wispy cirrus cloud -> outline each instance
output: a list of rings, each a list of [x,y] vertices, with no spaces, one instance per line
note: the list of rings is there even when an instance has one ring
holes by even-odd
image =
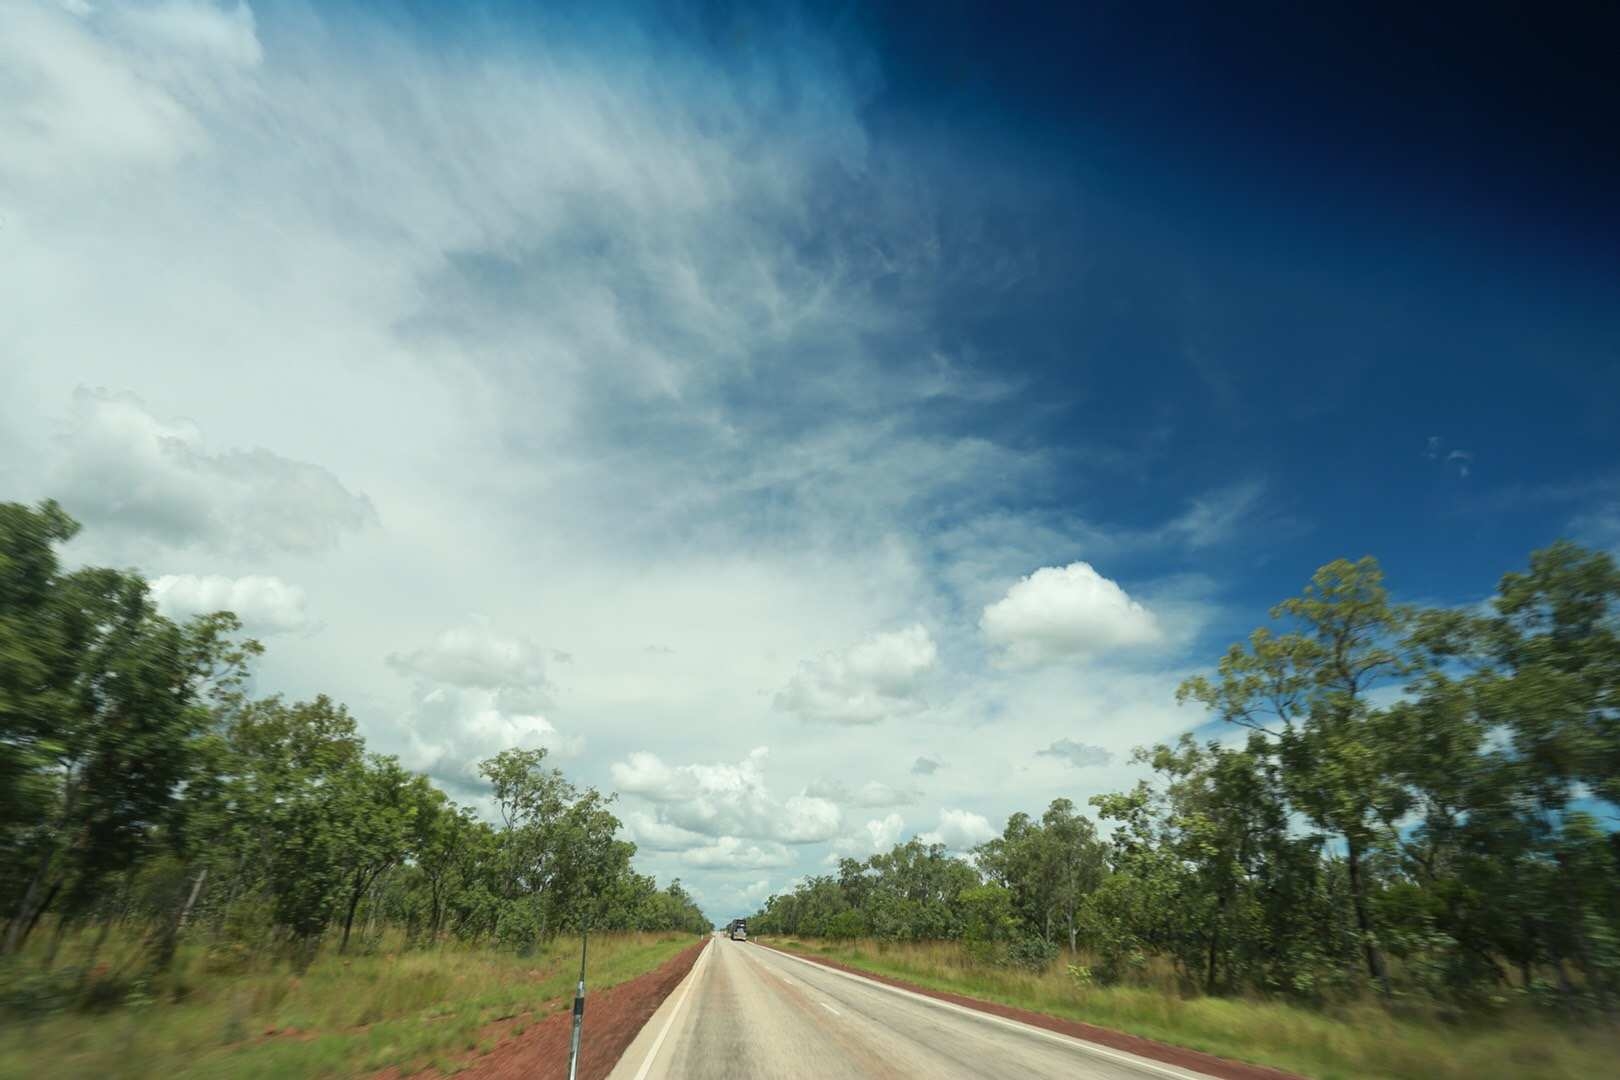
[[[921,801],[905,776],[950,808],[931,833],[967,844],[1030,794],[1012,772],[1057,731],[1082,691],[1109,748],[1144,725],[1162,728],[1163,680],[990,670],[975,620],[1025,576],[1125,551],[1196,552],[1228,543],[1265,514],[1266,491],[1241,484],[1168,505],[1132,528],[1055,509],[1062,455],[981,417],[1020,409],[1026,382],[976,355],[938,313],[1042,277],[1040,261],[1002,236],[1039,225],[1017,171],[954,156],[951,166],[874,137],[869,118],[882,81],[861,41],[784,24],[715,48],[707,27],[672,21],[667,35],[611,12],[592,33],[545,9],[539,27],[493,40],[465,28],[424,35],[357,10],[167,0],[146,4],[0,6],[0,208],[8,257],[0,262],[0,475],[25,496],[57,495],[86,520],[96,559],[149,566],[174,606],[220,596],[288,627],[265,661],[266,688],[348,699],[372,742],[475,799],[477,760],[509,745],[549,746],[577,779],[624,791],[623,818],[648,864],[729,897],[814,866],[843,837],[874,846],[903,832],[894,809]],[[994,644],[1098,644],[1013,604]],[[832,735],[854,724],[875,770],[848,775],[837,799],[812,787],[850,757]],[[993,716],[1014,749],[973,752]],[[1133,600],[1168,628],[1167,609],[1133,579]]]

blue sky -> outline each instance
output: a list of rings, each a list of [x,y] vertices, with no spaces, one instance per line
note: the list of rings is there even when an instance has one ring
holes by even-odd
[[[269,646],[261,688],[348,700],[372,743],[475,801],[474,762],[510,743],[547,745],[576,778],[614,789],[645,868],[688,881],[718,919],[829,863],[916,834],[967,847],[1016,810],[1129,785],[1129,749],[1201,724],[1171,693],[1331,557],[1376,554],[1404,599],[1469,604],[1554,537],[1620,545],[1620,166],[1611,132],[1619,98],[1598,25],[1474,12],[1467,23],[1360,6],[1246,16],[1094,5],[1057,18],[1040,5],[935,5],[927,19],[855,6],[386,5],[26,2],[0,12],[0,323],[0,481],[8,498],[58,497],[89,525],[73,557],[142,567],[170,612],[236,606]]]

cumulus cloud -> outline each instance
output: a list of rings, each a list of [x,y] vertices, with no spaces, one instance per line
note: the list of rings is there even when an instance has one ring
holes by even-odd
[[[619,792],[638,796],[656,805],[656,821],[707,836],[756,838],[786,844],[820,843],[837,835],[843,818],[836,802],[810,794],[798,795],[779,801],[770,795],[763,772],[769,749],[759,746],[739,763],[668,765],[651,752],[635,752],[610,767],[614,785]]]
[[[899,842],[904,828],[904,822],[900,815],[892,813],[883,818],[869,820],[865,826],[869,848],[872,853],[887,851]]]
[[[215,575],[170,575],[159,576],[150,582],[152,596],[160,612],[176,620],[223,610],[234,612],[250,633],[261,635],[297,631],[308,625],[305,591],[272,576],[250,575],[238,578]]]
[[[1061,759],[1076,767],[1106,766],[1112,762],[1114,756],[1112,752],[1102,747],[1081,743],[1066,737],[1053,742],[1046,748],[1036,752],[1037,756],[1048,756]]]
[[[681,851],[708,845],[712,838],[659,820],[654,816],[641,811],[627,811],[622,816],[622,825],[627,836],[641,848],[656,851]]]
[[[486,619],[477,619],[441,632],[428,646],[387,656],[388,666],[412,679],[411,704],[402,726],[410,744],[406,756],[411,763],[446,782],[467,787],[479,786],[477,763],[511,747],[542,747],[565,756],[580,753],[584,739],[562,734],[543,712],[550,699],[542,658],[546,651],[522,636],[500,632]]]
[[[480,620],[445,630],[428,646],[403,653],[390,653],[387,658],[388,665],[401,673],[453,686],[491,690],[514,688],[542,690],[547,684],[543,659],[547,651],[523,637],[499,633],[485,620]]]
[[[938,652],[929,630],[918,623],[896,632],[874,634],[849,649],[803,663],[799,671],[775,699],[776,707],[807,720],[856,725],[876,723],[893,716],[915,713],[926,707],[920,695],[923,677],[936,666]]]
[[[865,808],[881,808],[914,804],[917,800],[918,792],[911,790],[904,790],[876,781],[869,781],[856,792],[853,798],[854,805]]]
[[[1153,614],[1132,598],[1115,582],[1101,575],[1089,563],[1075,562],[1064,567],[1044,567],[1013,585],[1002,599],[984,608],[979,625],[986,639],[1011,660],[1029,662],[1081,658],[1104,652],[1159,643],[1164,637]]]
[[[903,818],[898,813],[891,813],[880,819],[870,819],[859,828],[834,840],[823,860],[823,865],[836,865],[840,859],[847,857],[864,858],[871,855],[889,851],[900,841],[905,825]]]
[[[323,467],[285,458],[265,449],[212,450],[198,427],[186,421],[161,419],[136,396],[82,387],[74,393],[72,414],[61,436],[49,486],[65,507],[99,535],[120,534],[177,548],[197,546],[234,554],[258,555],[278,551],[309,555],[334,547],[343,536],[376,521],[370,500],[349,490]]]
[[[585,743],[581,737],[563,735],[548,718],[538,712],[510,709],[500,699],[499,692],[419,683],[400,727],[409,744],[404,756],[408,764],[447,784],[464,790],[481,790],[484,785],[476,768],[479,762],[510,748],[543,748],[565,757],[579,755]]]
[[[266,689],[333,692],[353,702],[377,744],[397,734],[411,763],[468,785],[477,760],[509,745],[581,746],[558,730],[590,730],[595,746],[636,747],[652,714],[717,761],[778,692],[802,714],[845,720],[915,712],[937,660],[908,689],[846,654],[793,677],[778,658],[809,658],[853,627],[896,627],[942,610],[940,580],[1000,581],[1090,547],[1065,530],[1012,562],[940,567],[933,524],[976,517],[1051,474],[1046,453],[940,431],[938,405],[994,397],[999,387],[940,353],[924,312],[941,309],[942,282],[969,295],[1029,268],[979,223],[1016,216],[1023,189],[1008,182],[980,215],[950,213],[957,191],[984,191],[976,175],[908,162],[905,147],[873,148],[862,121],[870,61],[825,38],[785,43],[764,25],[718,57],[673,34],[630,34],[608,63],[559,23],[496,51],[345,8],[166,1],[84,5],[79,19],[42,4],[0,3],[0,170],[8,258],[0,259],[0,469],[8,482],[85,506],[86,543],[106,534],[270,559],[164,561],[194,573],[276,573],[308,590],[328,627],[272,651]],[[807,788],[798,804],[711,780],[627,826],[648,850],[717,851],[669,861],[722,876],[731,862],[779,858],[784,840],[828,833],[839,802]],[[476,626],[458,640],[385,637],[411,618],[436,630],[459,621],[467,600],[573,652],[545,657],[567,684],[567,713],[553,710],[528,647],[480,653]],[[79,399],[59,448],[31,415],[81,384],[133,387],[146,397]],[[954,762],[948,777],[995,797],[1000,762],[936,743]],[[782,792],[830,766],[804,744],[804,776],[783,769]],[[874,747],[902,768],[915,751],[898,735]],[[1121,692],[1112,712],[1139,718],[1143,694]],[[1028,534],[1032,516],[1011,508],[1004,535]],[[640,653],[645,642],[668,642],[676,658]],[[544,605],[524,587],[544,567]],[[1188,545],[1215,518],[1186,521]],[[927,755],[912,767],[920,778],[943,764]],[[852,776],[847,807],[870,795]]]
[[[752,869],[781,868],[794,864],[793,854],[783,844],[771,842],[751,842],[732,836],[721,836],[712,843],[684,851],[679,855],[680,862],[693,867],[715,869]]]
[[[864,808],[880,808],[909,805],[917,801],[919,793],[912,790],[903,790],[875,780],[866,782],[854,790],[840,780],[829,778],[820,778],[806,787],[804,794],[838,803],[848,804]]]
[[[966,850],[995,837],[998,833],[984,816],[970,811],[948,808],[942,809],[938,825],[932,830],[919,834],[919,838],[926,844],[942,844],[949,849],[959,851]]]
[[[914,775],[920,775],[925,776],[932,775],[944,766],[944,762],[936,758],[924,755],[926,756],[918,756],[912,764],[911,771]]]

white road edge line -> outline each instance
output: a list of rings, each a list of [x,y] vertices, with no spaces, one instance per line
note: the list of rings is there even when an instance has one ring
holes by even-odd
[[[871,987],[916,1000],[929,1005],[1044,1039],[1173,1080],[1208,1080],[1208,1076],[1156,1062],[1151,1059],[1114,1050],[1087,1041],[932,997],[826,966],[785,951],[770,949],[773,953],[828,973]]]
[[[663,1026],[642,1064],[635,1075],[634,1080],[645,1080],[661,1046],[679,1015],[693,986],[697,981],[697,971],[707,960],[712,944],[712,940],[704,949],[693,969],[692,976],[683,988],[680,999]]]

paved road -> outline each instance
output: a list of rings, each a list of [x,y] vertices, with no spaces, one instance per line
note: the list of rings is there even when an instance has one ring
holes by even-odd
[[[669,1078],[714,1078],[724,1080],[832,1080],[836,1078],[987,1078],[1060,1077],[1066,1080],[1199,1080],[1195,1073],[900,990],[782,954],[760,946],[717,938],[711,941],[689,975],[640,1032],[611,1075],[609,1080],[665,1080]]]

